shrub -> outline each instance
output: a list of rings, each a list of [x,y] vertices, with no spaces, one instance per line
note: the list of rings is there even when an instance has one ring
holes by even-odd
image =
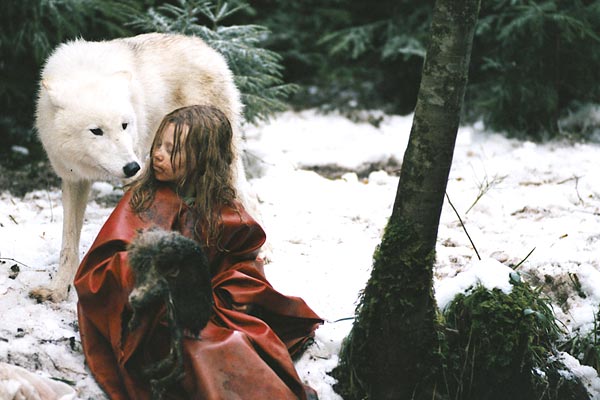
[[[444,373],[444,383],[450,399],[466,400],[545,399],[549,400],[586,399],[587,392],[576,378],[567,379],[561,371],[566,369],[557,356],[555,344],[562,333],[549,304],[541,295],[519,279],[513,282],[513,291],[508,295],[497,289],[489,290],[481,286],[474,287],[470,293],[457,295],[444,312],[446,339],[443,351],[445,360]]]

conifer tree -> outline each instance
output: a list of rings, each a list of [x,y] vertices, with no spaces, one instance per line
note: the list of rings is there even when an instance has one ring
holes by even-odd
[[[490,128],[506,132],[511,136],[538,140],[556,137],[561,133],[558,126],[558,120],[585,103],[600,103],[600,87],[597,83],[600,77],[600,2],[587,0],[493,0],[482,3],[481,17],[477,29],[473,51],[472,72],[465,105],[470,120],[483,119]]]
[[[430,22],[433,0],[384,0],[376,2],[352,1],[345,8],[350,15],[345,21],[345,25],[325,32],[319,42],[326,46],[337,64],[328,68],[332,74],[331,80],[342,79],[349,85],[344,90],[354,92],[358,108],[381,109],[394,114],[408,114],[414,110]],[[338,77],[335,72],[340,69],[346,72],[345,76]]]
[[[476,29],[470,75],[470,83],[466,93],[464,112],[465,121],[483,120],[489,128],[517,137],[539,140],[552,138],[562,134],[558,123],[561,118],[590,104],[600,104],[600,31],[600,2],[592,0],[489,0],[482,3],[481,17]],[[366,63],[378,63],[381,67],[371,73],[368,87],[381,89],[376,92],[387,105],[381,108],[398,113],[413,112],[423,50],[427,45],[426,29],[429,21],[431,1],[411,0],[388,1],[384,0],[375,4],[351,1],[348,8],[351,13],[345,26],[327,34],[323,40],[335,54],[346,56],[344,63],[336,59],[338,69],[351,64],[356,77],[361,72],[360,67]],[[360,104],[364,108],[372,108],[375,102]],[[362,101],[373,100],[361,96]],[[394,97],[390,92],[400,93]]]
[[[54,47],[67,40],[82,38],[90,40],[105,39],[126,35],[130,32],[123,24],[137,8],[136,0],[108,0],[86,1],[62,0],[25,0],[21,1],[0,1],[0,81],[0,158],[6,158],[5,152],[15,143],[30,145],[32,150],[37,147],[33,127],[33,116],[39,78],[39,72],[44,61]]]

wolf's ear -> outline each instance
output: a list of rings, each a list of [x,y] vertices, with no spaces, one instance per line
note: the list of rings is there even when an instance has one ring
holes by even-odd
[[[61,100],[61,94],[60,85],[50,79],[46,78],[41,81],[41,85],[46,91],[52,104],[56,107],[61,108],[65,107],[64,101]]]

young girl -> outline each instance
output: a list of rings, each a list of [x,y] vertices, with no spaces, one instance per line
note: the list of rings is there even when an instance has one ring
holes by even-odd
[[[131,185],[105,224],[80,266],[75,279],[78,301],[79,328],[86,361],[97,381],[112,399],[150,399],[150,383],[142,377],[141,371],[147,366],[163,358],[169,349],[169,331],[164,319],[164,303],[141,316],[139,327],[129,332],[127,324],[132,311],[127,299],[133,287],[134,277],[128,265],[127,247],[140,230],[154,227],[177,231],[201,244],[210,263],[214,305],[211,319],[198,337],[184,338],[184,378],[167,392],[167,398],[224,400],[231,399],[316,399],[313,389],[302,384],[295,370],[291,357],[300,351],[322,321],[301,299],[282,295],[273,289],[266,279],[258,253],[265,240],[265,233],[237,200],[234,184],[234,153],[231,125],[222,112],[211,106],[192,106],[176,110],[165,116],[156,134],[147,168],[141,177]]]

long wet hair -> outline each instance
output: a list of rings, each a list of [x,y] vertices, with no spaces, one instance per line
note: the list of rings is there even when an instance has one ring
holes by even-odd
[[[174,145],[170,158],[174,171],[183,167],[185,172],[175,186],[175,190],[179,196],[188,200],[187,196],[192,196],[193,206],[201,220],[207,245],[218,243],[220,215],[219,211],[225,205],[238,209],[235,202],[237,195],[234,185],[235,166],[236,156],[231,123],[222,111],[212,106],[195,105],[177,109],[166,115],[161,122],[154,138],[148,163],[140,178],[128,185],[132,193],[130,204],[134,212],[141,213],[149,207],[161,182],[156,180],[153,170],[153,156],[155,148],[169,125],[174,124]],[[185,157],[176,158],[180,150]]]

